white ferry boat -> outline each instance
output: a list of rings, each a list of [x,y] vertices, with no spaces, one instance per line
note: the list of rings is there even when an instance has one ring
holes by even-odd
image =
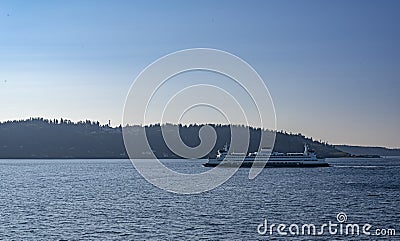
[[[203,166],[208,167],[214,167],[220,165],[226,167],[236,167],[240,165],[240,167],[251,167],[253,164],[257,166],[258,165],[268,167],[327,167],[330,165],[323,159],[317,158],[315,152],[309,150],[308,146],[305,144],[303,153],[282,153],[274,152],[270,149],[262,148],[261,151],[247,154],[243,153],[229,153],[229,148],[227,144],[222,150],[218,150],[217,155],[215,159],[209,159],[208,162],[203,164]]]

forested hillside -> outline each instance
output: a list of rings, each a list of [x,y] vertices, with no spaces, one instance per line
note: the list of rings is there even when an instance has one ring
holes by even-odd
[[[67,120],[48,120],[40,118],[30,118],[32,119],[17,121],[11,121],[0,123],[0,158],[96,158],[128,158],[124,145],[122,134],[122,127],[116,127],[112,128],[107,125],[100,125],[99,122],[88,121],[83,121],[75,123]],[[343,151],[337,150],[334,146],[323,143],[307,138],[300,134],[289,134],[277,131],[274,151],[283,152],[302,152],[304,143],[308,144],[310,148],[316,151],[319,157],[344,157],[349,155]],[[126,127],[132,129],[141,130],[144,128],[152,149],[158,158],[181,158],[170,151],[163,140],[160,125],[152,125],[144,127],[139,126]],[[191,125],[189,126],[178,126],[180,135],[185,144],[189,146],[194,147],[200,143],[199,132],[201,125]],[[215,155],[217,149],[222,148],[225,143],[229,143],[230,139],[230,126],[224,125],[211,125],[214,129],[217,135],[217,140],[214,148],[206,157]],[[257,151],[261,130],[254,128],[250,128],[250,137],[249,152]],[[235,128],[246,128],[237,125]]]

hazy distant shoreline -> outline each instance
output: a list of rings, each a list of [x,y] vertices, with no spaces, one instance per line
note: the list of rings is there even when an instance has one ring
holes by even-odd
[[[346,152],[352,155],[359,156],[378,155],[382,157],[385,156],[400,156],[400,149],[393,149],[382,147],[370,147],[360,146],[340,145],[335,145],[335,147],[339,150]]]

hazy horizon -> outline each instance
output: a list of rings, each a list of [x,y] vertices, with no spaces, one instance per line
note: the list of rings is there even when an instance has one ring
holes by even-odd
[[[84,2],[9,1],[0,3],[0,106],[0,121],[27,119],[31,117],[39,117],[47,119],[68,119],[74,121],[89,119],[114,126],[121,124],[125,99],[133,80],[147,66],[162,56],[182,49],[200,47],[219,49],[233,53],[248,62],[262,77],[271,94],[276,110],[277,130],[298,133],[334,144],[400,148],[400,101],[399,97],[400,57],[400,30],[398,26],[400,1],[354,1],[332,2],[261,1],[247,2],[214,1],[197,2],[120,1],[115,3],[106,1]],[[215,115],[200,111],[187,116],[187,122],[220,121]],[[207,77],[201,75],[191,76],[189,83],[196,83],[197,78],[212,83],[221,77]],[[184,86],[178,77],[168,90],[176,90]]]

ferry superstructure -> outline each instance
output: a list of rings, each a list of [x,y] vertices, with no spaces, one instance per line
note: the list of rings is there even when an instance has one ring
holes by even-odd
[[[229,148],[227,144],[222,150],[218,150],[216,158],[212,159],[208,159],[208,162],[203,164],[203,166],[208,167],[214,167],[219,165],[224,166],[231,166],[250,167],[254,165],[259,165],[267,167],[327,167],[330,165],[322,158],[317,158],[317,157],[314,151],[310,151],[307,145],[305,144],[303,153],[286,153],[272,152],[272,149],[263,148],[258,152],[250,153],[246,155],[245,153],[235,153],[233,152],[229,153]]]

